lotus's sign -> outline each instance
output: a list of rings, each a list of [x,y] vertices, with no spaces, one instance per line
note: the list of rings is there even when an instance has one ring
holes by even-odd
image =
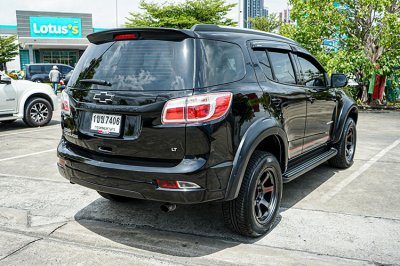
[[[81,18],[73,18],[51,17],[30,17],[30,31],[31,37],[54,38],[82,38],[82,33]]]

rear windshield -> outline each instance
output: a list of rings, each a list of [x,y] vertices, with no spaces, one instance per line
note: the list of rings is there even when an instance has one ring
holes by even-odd
[[[74,87],[78,88],[105,89],[104,86],[80,82],[81,79],[93,79],[109,81],[112,85],[106,89],[111,90],[178,90],[193,89],[194,58],[193,51],[193,39],[186,39],[181,41],[144,40],[122,41],[100,44],[91,44],[87,49],[75,68],[69,84]]]
[[[100,44],[91,44],[80,59],[71,77],[69,85],[76,88],[88,89],[145,91],[154,90],[183,90],[213,86],[236,81],[242,79],[245,74],[245,65],[242,51],[239,45],[220,41],[206,40],[195,40],[190,38],[179,41],[147,40],[119,41]],[[111,86],[98,85],[79,81],[83,79],[89,79],[100,80],[110,82]],[[197,46],[197,56],[195,51]]]

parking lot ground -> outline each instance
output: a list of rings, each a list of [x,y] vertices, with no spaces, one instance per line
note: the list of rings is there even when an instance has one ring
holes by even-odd
[[[59,175],[56,168],[56,147],[60,138],[59,115],[55,115],[54,120],[50,126],[36,129],[26,128],[21,120],[11,125],[0,125],[0,265],[72,265],[76,264],[131,265],[187,264],[206,265],[242,264],[249,265],[331,265],[400,264],[400,112],[362,112],[359,117],[357,150],[354,165],[348,170],[334,169],[325,164],[284,186],[283,204],[274,229],[266,236],[256,239],[247,239],[234,234],[224,227],[220,203],[215,203],[178,207],[176,211],[169,213],[160,212],[158,203],[135,200],[123,203],[114,203],[101,198],[96,192],[77,185],[73,185]]]

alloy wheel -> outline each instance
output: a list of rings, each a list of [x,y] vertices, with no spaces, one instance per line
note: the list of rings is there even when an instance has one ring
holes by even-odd
[[[33,105],[30,110],[30,115],[32,119],[35,123],[41,123],[45,121],[48,117],[49,113],[49,111],[47,107],[44,103],[40,103],[40,102]]]
[[[354,131],[352,127],[350,127],[347,132],[345,142],[345,153],[346,159],[349,163],[352,159],[354,154],[355,141],[354,136]]]
[[[276,191],[275,178],[275,173],[270,169],[266,169],[260,176],[257,181],[256,192],[255,190],[254,208],[256,220],[261,224],[265,223],[269,221],[270,216],[272,216],[276,207],[278,193],[277,195]]]

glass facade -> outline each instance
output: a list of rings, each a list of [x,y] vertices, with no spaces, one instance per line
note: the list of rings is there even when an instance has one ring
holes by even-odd
[[[264,0],[244,0],[244,24],[244,28],[252,28],[251,22],[250,22],[248,18],[252,18],[261,16],[265,16],[264,17],[268,15],[268,10],[264,5]]]
[[[59,63],[69,65],[73,67],[74,67],[78,60],[79,56],[78,51],[53,50],[41,50],[40,53],[41,63]]]
[[[39,49],[41,50],[34,50],[33,57],[33,63],[56,63],[69,65],[75,67],[76,64],[83,52],[83,50],[45,50]],[[29,50],[20,50],[20,61],[21,69],[24,69],[25,65],[30,63],[29,56]]]

